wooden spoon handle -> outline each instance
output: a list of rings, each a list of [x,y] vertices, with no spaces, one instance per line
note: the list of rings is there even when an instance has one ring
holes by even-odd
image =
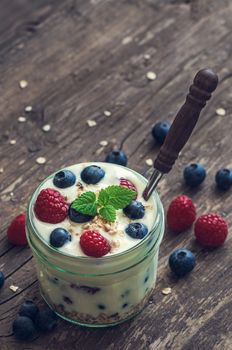
[[[205,102],[211,98],[211,93],[216,89],[218,82],[218,77],[211,69],[202,69],[197,73],[191,86],[185,102],[177,114],[173,122],[165,140],[154,162],[154,168],[163,173],[168,173],[172,168],[180,152],[188,140],[198,120],[201,111],[207,103]]]

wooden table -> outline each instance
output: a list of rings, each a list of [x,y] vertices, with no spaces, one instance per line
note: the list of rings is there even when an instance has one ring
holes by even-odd
[[[193,229],[177,236],[166,230],[160,253],[160,260],[156,290],[148,306],[142,314],[132,321],[111,329],[86,329],[60,321],[56,330],[29,343],[20,343],[12,336],[11,325],[21,303],[26,299],[33,299],[42,305],[33,261],[30,248],[12,247],[6,240],[6,228],[14,216],[25,210],[30,194],[43,178],[60,167],[87,160],[104,160],[105,154],[115,145],[122,146],[129,157],[129,166],[143,174],[148,168],[145,160],[154,157],[158,150],[151,137],[151,126],[158,120],[172,121],[176,112],[184,100],[187,89],[196,71],[207,66],[212,68],[220,75],[220,82],[214,97],[206,109],[194,133],[171,174],[161,181],[159,191],[165,208],[173,197],[181,193],[191,196],[198,207],[198,214],[214,210],[223,215],[231,223],[231,191],[222,193],[215,189],[214,177],[217,170],[222,167],[232,167],[231,157],[232,99],[231,81],[232,75],[231,43],[232,33],[232,3],[228,0],[165,0],[65,0],[1,0],[0,23],[0,64],[1,172],[0,176],[1,210],[0,268],[6,275],[5,285],[0,293],[0,338],[0,349],[58,349],[151,350],[176,349],[193,350],[232,349],[231,288],[232,273],[231,254],[232,242],[229,238],[223,247],[210,251],[195,244]],[[176,247],[187,247],[197,254],[197,265],[193,273],[184,279],[176,280],[171,276],[167,265],[168,257]],[[207,179],[198,190],[191,191],[183,185],[182,170],[190,162],[201,162],[207,167]],[[150,70],[157,74],[157,80],[148,81],[145,74]],[[161,291],[166,287],[172,287],[172,293],[164,297]],[[226,113],[223,117],[215,114],[216,108],[224,108]],[[37,157],[46,157],[46,162],[43,166],[36,163]],[[19,87],[20,80],[26,80],[29,84],[24,90]],[[110,144],[103,149],[98,143],[106,139]],[[96,120],[96,127],[89,127],[86,120]],[[42,127],[48,123],[51,127],[50,132],[43,132]],[[8,288],[11,284],[19,287],[15,293]],[[26,122],[17,122],[20,116],[26,116]],[[32,112],[24,112],[26,106],[32,106]],[[111,116],[104,116],[104,110],[111,111]]]

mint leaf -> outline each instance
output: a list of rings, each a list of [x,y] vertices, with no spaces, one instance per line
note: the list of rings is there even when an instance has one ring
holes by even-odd
[[[133,191],[125,187],[114,185],[112,185],[103,190],[108,194],[109,198],[107,204],[112,206],[116,209],[122,209],[126,207],[127,205],[131,203],[131,202],[135,197],[135,191]]]
[[[116,219],[116,212],[115,208],[111,205],[107,205],[103,207],[99,210],[99,215],[100,213],[101,217],[110,222],[114,222]]]
[[[73,209],[83,214],[88,215],[95,216],[97,213],[97,209],[96,196],[94,192],[89,191],[82,194],[77,198],[74,201],[71,206]]]
[[[106,189],[102,189],[99,194],[98,200],[97,204],[98,202],[98,205],[102,206],[106,206],[108,204],[109,198],[109,194],[108,194]]]

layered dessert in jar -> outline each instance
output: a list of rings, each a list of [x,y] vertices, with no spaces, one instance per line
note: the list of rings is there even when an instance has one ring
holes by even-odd
[[[145,201],[142,196],[147,180],[139,174],[125,167],[107,163],[81,163],[61,170],[45,179],[33,194],[28,207],[27,224],[27,237],[35,258],[39,282],[42,296],[52,309],[62,317],[72,322],[89,326],[107,326],[117,324],[130,318],[143,309],[151,295],[155,284],[157,267],[159,246],[164,232],[164,220],[163,209],[158,195],[155,191],[149,200]]]

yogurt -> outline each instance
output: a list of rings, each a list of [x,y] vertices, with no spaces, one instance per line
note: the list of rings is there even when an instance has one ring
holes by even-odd
[[[141,222],[146,225],[150,232],[156,217],[156,204],[152,196],[147,202],[142,198],[142,193],[144,189],[144,184],[135,174],[125,167],[119,167],[113,164],[105,163],[101,164],[101,168],[105,171],[105,176],[100,182],[94,185],[84,183],[80,177],[81,171],[89,165],[99,165],[99,163],[83,163],[64,168],[71,171],[76,175],[76,184],[64,189],[56,187],[53,183],[53,177],[46,180],[41,187],[40,190],[50,188],[57,190],[66,198],[68,203],[70,204],[81,194],[87,191],[99,192],[102,189],[112,185],[120,185],[120,179],[126,179],[135,185],[138,194],[136,199],[143,204],[145,209],[145,214],[143,218],[134,220],[129,219],[123,212],[123,210],[117,210],[117,215],[115,223],[105,222],[98,217],[96,217],[88,223],[84,223],[82,224],[71,221],[69,217],[60,223],[56,224],[49,224],[38,219],[33,210],[32,215],[33,224],[35,228],[39,233],[42,239],[48,244],[51,232],[56,228],[60,227],[64,228],[71,233],[72,239],[63,246],[59,248],[60,251],[74,256],[85,256],[85,254],[81,248],[79,243],[81,233],[87,229],[94,229],[98,231],[110,242],[111,249],[108,255],[120,253],[129,249],[139,243],[138,239],[135,239],[126,234],[125,230],[130,222]]]
[[[65,168],[75,174],[76,180],[72,186],[65,188],[57,188],[53,182],[54,174],[45,179],[35,192],[29,204],[27,224],[27,237],[34,254],[41,292],[45,300],[61,317],[78,324],[90,326],[105,326],[114,325],[126,320],[138,313],[146,304],[153,291],[155,283],[158,260],[158,252],[164,229],[164,218],[162,205],[156,192],[146,203],[141,196],[147,181],[140,175],[128,168],[108,163],[82,163]],[[97,215],[90,221],[83,223],[73,222],[68,216],[61,222],[55,224],[42,221],[35,215],[34,207],[39,194],[44,189],[50,188],[58,191],[64,196],[69,206],[79,196],[87,191],[92,191],[98,195],[100,190],[112,185],[120,185],[121,179],[126,179],[135,186],[137,193],[136,200],[144,206],[145,212],[142,218],[134,220],[127,216],[122,209],[116,210],[116,222],[108,222]],[[98,258],[87,256],[80,245],[80,236],[87,230],[94,230],[100,233],[110,244],[111,249],[105,256]],[[90,165],[95,165],[102,168],[106,174],[97,184],[87,184],[81,178],[81,172]],[[63,228],[70,233],[71,239],[59,248],[52,247],[50,243],[51,232],[57,228]],[[133,238],[126,233],[126,229],[133,221],[146,225],[148,232],[143,239]]]

